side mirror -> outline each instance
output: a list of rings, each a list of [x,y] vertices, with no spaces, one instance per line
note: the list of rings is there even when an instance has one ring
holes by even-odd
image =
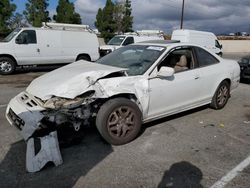
[[[161,67],[157,75],[160,77],[170,77],[174,75],[174,69],[170,67],[163,67],[165,66]]]

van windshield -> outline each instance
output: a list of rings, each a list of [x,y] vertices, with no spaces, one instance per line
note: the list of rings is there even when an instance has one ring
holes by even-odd
[[[124,36],[116,36],[112,38],[107,44],[109,45],[113,45],[120,46],[123,41],[125,38]]]
[[[18,29],[13,30],[7,37],[2,40],[2,42],[8,42],[12,40],[20,31],[21,29],[18,28]]]

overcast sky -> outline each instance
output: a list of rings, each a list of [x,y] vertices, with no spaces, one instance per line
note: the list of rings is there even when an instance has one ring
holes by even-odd
[[[207,31],[211,31],[217,34],[243,31],[250,32],[250,0],[185,0],[184,28],[189,29],[194,29]],[[134,30],[147,29],[158,29],[163,30],[168,33],[172,33],[172,30],[180,27],[180,23],[182,0],[132,0],[132,13],[134,17]],[[103,8],[105,4],[106,0],[72,0],[75,4],[76,11],[82,16],[83,24],[87,24],[94,27],[95,18],[98,8]],[[49,10],[53,15],[58,1],[50,0]],[[24,8],[25,0],[14,0],[17,5]],[[20,11],[22,8],[18,8]]]
[[[203,30],[210,31],[217,33],[225,33],[241,31],[245,31],[250,32],[250,0],[185,0],[184,28]],[[180,23],[182,0],[132,0],[132,4],[134,20],[134,29],[160,29],[170,33],[174,29],[180,27]],[[102,0],[76,0],[75,4],[78,11],[83,17],[83,21],[93,26],[93,24],[98,7],[103,7],[105,2]]]

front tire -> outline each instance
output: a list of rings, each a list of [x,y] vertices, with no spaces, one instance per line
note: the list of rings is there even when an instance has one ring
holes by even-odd
[[[15,71],[16,67],[16,64],[15,63],[11,58],[7,57],[0,57],[0,74],[5,75],[11,74]]]
[[[210,106],[214,109],[218,110],[223,108],[226,104],[230,96],[230,85],[228,81],[224,80],[225,81],[222,81],[220,85],[218,87],[214,95],[211,103]]]
[[[142,117],[141,112],[137,105],[129,99],[123,98],[115,98],[117,99],[112,99],[103,104],[98,112],[96,120],[96,125],[99,132],[105,140],[109,143],[113,145],[122,145],[128,143],[136,138],[141,128],[142,121]]]

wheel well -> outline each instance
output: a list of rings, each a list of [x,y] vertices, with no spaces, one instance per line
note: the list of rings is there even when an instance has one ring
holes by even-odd
[[[225,79],[221,82],[225,81],[228,82],[229,86],[231,86],[231,81],[228,77],[227,79]]]
[[[138,103],[139,102],[137,98],[134,94],[128,94],[124,93],[126,94],[118,94],[111,97],[110,96],[109,101],[111,99],[118,98],[122,97],[120,98],[125,98],[131,100],[136,103]]]
[[[91,61],[91,57],[87,54],[79,54],[76,59],[76,61],[79,60],[80,57],[86,57],[90,60],[88,61]]]
[[[142,113],[142,108],[139,101],[135,95],[133,94],[126,93],[124,94],[120,94],[114,95],[109,98],[102,99],[98,99],[98,101],[96,101],[98,106],[97,111],[99,111],[99,108],[106,102],[113,99],[118,98],[125,98],[130,100],[136,104],[139,108],[141,111]]]
[[[7,57],[13,60],[16,65],[17,65],[17,61],[16,60],[12,55],[6,54],[1,54],[0,57]]]

